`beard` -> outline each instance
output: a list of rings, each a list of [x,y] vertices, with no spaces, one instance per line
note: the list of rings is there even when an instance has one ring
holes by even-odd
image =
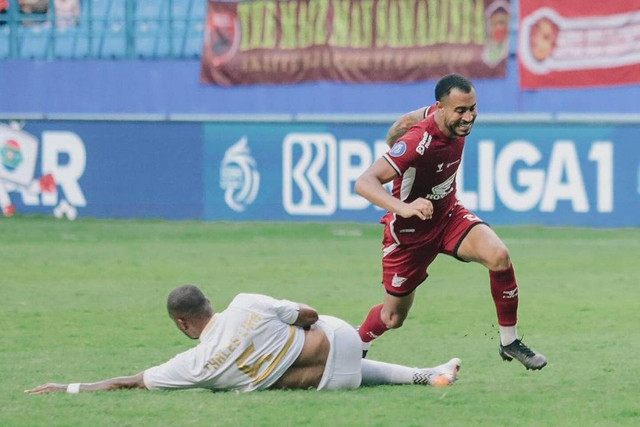
[[[451,122],[449,123],[448,128],[451,134],[458,137],[463,137],[469,135],[472,129],[474,121],[470,122],[465,122],[461,121]]]

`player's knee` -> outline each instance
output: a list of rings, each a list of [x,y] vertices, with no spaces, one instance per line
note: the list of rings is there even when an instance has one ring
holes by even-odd
[[[405,318],[406,320],[406,315],[399,313],[391,313],[390,315],[385,318],[382,319],[388,329],[395,329],[399,328],[403,325]]]
[[[490,259],[488,267],[490,270],[497,271],[501,271],[507,269],[511,264],[510,256],[509,251],[503,244],[494,250]]]

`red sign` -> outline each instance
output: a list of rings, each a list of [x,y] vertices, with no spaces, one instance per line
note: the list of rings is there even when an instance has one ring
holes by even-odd
[[[608,86],[640,83],[640,0],[610,0],[598,2],[586,2],[582,0],[520,0],[520,13],[518,55],[521,88]]]
[[[508,0],[449,0],[435,1],[413,0],[273,0],[234,2],[209,0],[203,46],[201,80],[206,83],[229,85],[268,83],[291,83],[322,80],[357,82],[415,81],[440,77],[452,71],[474,78],[505,78],[508,52],[510,11]]]

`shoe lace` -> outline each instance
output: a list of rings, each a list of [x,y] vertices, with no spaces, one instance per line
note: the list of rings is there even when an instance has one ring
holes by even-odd
[[[519,351],[525,355],[527,357],[534,357],[535,353],[520,340],[516,340],[515,343]]]

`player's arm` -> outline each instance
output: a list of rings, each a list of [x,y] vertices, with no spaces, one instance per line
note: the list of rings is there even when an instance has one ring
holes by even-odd
[[[423,198],[419,198],[408,204],[390,195],[384,187],[384,185],[394,179],[397,175],[396,171],[384,157],[379,159],[375,162],[356,180],[355,187],[356,192],[374,204],[382,208],[395,213],[405,218],[416,216],[423,220],[431,218],[433,213],[433,206],[431,202]]]
[[[313,308],[301,303],[298,303],[299,308],[298,311],[298,316],[294,324],[295,325],[300,327],[307,328],[316,323],[318,319],[318,312]]]
[[[387,145],[390,147],[414,125],[425,118],[425,112],[430,107],[422,107],[422,108],[412,111],[404,115],[394,122],[387,133],[386,140]]]
[[[93,383],[79,383],[72,384],[50,383],[45,384],[29,390],[25,390],[26,393],[33,394],[39,394],[55,392],[67,392],[71,393],[101,391],[110,391],[124,389],[146,389],[143,379],[143,371],[133,376],[125,376],[117,377]]]
[[[306,304],[294,302],[286,299],[277,300],[270,296],[258,294],[246,294],[242,293],[237,295],[229,307],[237,305],[241,308],[256,304],[262,310],[274,312],[280,320],[287,324],[307,328],[317,322],[318,318],[318,314],[316,310]]]

